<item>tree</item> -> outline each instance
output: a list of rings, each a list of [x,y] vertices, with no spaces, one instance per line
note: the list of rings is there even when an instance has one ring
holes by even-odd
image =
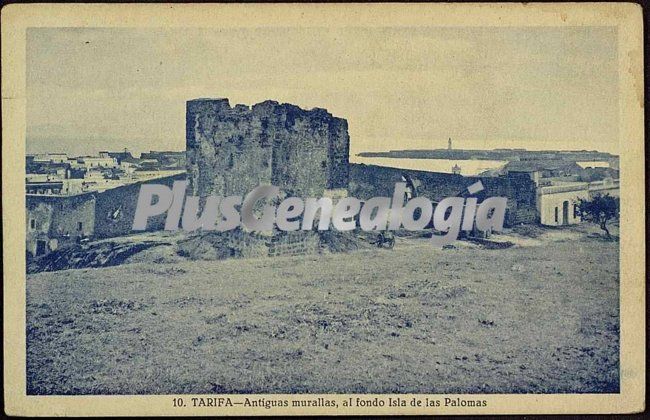
[[[592,200],[584,199],[578,199],[577,207],[577,211],[582,220],[588,221],[598,224],[602,230],[604,230],[608,239],[612,239],[610,233],[607,227],[607,222],[619,218],[619,199],[606,194],[607,195],[596,195]]]

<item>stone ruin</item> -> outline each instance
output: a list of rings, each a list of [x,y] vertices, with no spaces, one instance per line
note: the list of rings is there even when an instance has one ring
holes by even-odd
[[[324,109],[318,108],[306,110],[290,104],[282,104],[269,100],[249,107],[245,105],[230,106],[228,99],[195,99],[187,102],[186,117],[186,139],[189,192],[197,196],[218,195],[245,195],[260,184],[273,184],[289,195],[304,197],[322,197],[326,190],[346,189],[349,181],[349,144],[348,125],[345,119],[335,117]]]
[[[348,124],[345,119],[335,117],[323,108],[304,110],[294,105],[267,100],[251,107],[239,104],[231,107],[228,98],[215,99],[197,99],[188,101],[186,111],[186,143],[188,184],[188,193],[197,196],[216,195],[220,196],[245,195],[259,185],[268,184],[280,187],[281,191],[289,196],[306,197],[337,196],[342,190],[346,196],[349,180],[349,145]],[[212,232],[201,233],[182,243],[183,253],[192,258],[214,254],[215,258],[291,255],[301,255],[361,246],[356,240],[341,241],[338,235],[321,233],[316,231],[276,232],[270,237],[250,232],[237,231],[224,233]]]

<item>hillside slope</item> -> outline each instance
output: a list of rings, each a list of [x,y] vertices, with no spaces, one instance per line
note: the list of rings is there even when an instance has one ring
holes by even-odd
[[[71,270],[30,275],[27,281],[28,394],[251,393],[280,392],[366,393],[545,392],[618,392],[618,327],[619,323],[618,244],[583,235],[530,247],[519,246],[500,250],[465,248],[435,250],[425,241],[389,250],[372,249],[345,254],[218,261],[182,261],[172,264],[133,264],[107,268]]]

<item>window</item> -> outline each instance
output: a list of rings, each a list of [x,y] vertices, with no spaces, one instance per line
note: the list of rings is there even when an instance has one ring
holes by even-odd
[[[80,231],[84,230],[83,229],[83,224],[82,222],[78,222],[77,226],[77,230]]]
[[[555,211],[554,216],[555,223],[558,223],[559,221],[559,208],[557,207],[555,207]]]
[[[47,245],[46,241],[40,240],[38,240],[36,244],[36,250],[35,255],[37,256],[45,254],[47,249]]]
[[[579,217],[578,206],[578,204],[574,203],[573,206],[573,210],[574,218],[575,218]]]
[[[30,227],[32,230],[35,229],[35,219],[30,219]]]

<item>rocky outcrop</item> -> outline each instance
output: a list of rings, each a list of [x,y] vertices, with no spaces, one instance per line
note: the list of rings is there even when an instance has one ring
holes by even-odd
[[[171,244],[158,241],[140,241],[136,242],[126,242],[122,243],[112,242],[100,242],[83,245],[75,245],[63,247],[44,256],[28,259],[27,264],[27,273],[29,274],[46,271],[53,271],[83,268],[94,268],[112,266],[124,264],[128,258],[136,254],[151,248]]]

